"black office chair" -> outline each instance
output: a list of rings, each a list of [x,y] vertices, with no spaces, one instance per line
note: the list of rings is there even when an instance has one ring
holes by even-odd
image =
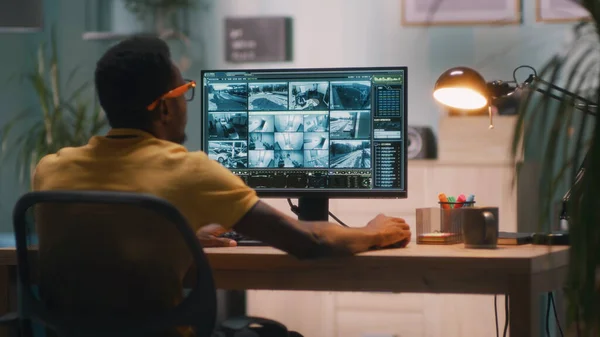
[[[215,331],[216,309],[216,292],[210,267],[194,232],[177,209],[166,201],[153,196],[133,193],[89,191],[46,191],[28,193],[19,200],[14,209],[13,218],[18,260],[20,330],[25,337],[33,334],[32,322],[36,322],[46,328],[48,334],[63,337],[121,337],[181,335],[173,328],[192,327],[196,337],[219,336],[288,336],[286,327],[272,320],[244,316],[227,320]],[[193,270],[192,277],[195,283],[186,297],[169,291],[180,288],[188,270]],[[161,283],[145,282],[150,278],[159,278]],[[301,336],[291,331],[289,336]],[[166,285],[158,287],[153,284]]]
[[[179,211],[167,202],[154,196],[116,192],[76,191],[29,192],[16,203],[13,216],[18,261],[19,295],[19,315],[23,323],[21,327],[26,335],[32,332],[31,321],[40,323],[60,336],[121,336],[125,337],[159,335],[178,327],[193,327],[197,336],[210,336],[214,328],[216,316],[216,292],[210,267],[195,234]],[[178,303],[165,303],[164,298],[177,299],[178,295],[152,286],[156,282],[145,282],[150,278],[160,277],[163,284],[171,284],[175,290],[191,263],[195,282],[190,293]],[[172,256],[182,257],[178,261],[168,260]],[[37,292],[34,288],[34,282],[40,286]],[[35,244],[35,231],[40,243]],[[32,269],[30,261],[37,265]]]

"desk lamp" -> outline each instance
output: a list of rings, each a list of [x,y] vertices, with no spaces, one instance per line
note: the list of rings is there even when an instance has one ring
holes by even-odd
[[[489,128],[493,129],[492,109],[492,100],[512,95],[518,89],[532,89],[556,100],[561,101],[565,99],[549,91],[555,90],[573,99],[573,106],[577,109],[596,117],[597,104],[578,95],[539,78],[536,71],[533,67],[525,65],[516,68],[513,72],[513,81],[509,82],[499,81],[486,82],[484,78],[474,69],[466,67],[456,67],[449,69],[440,75],[435,85],[433,95],[435,100],[448,107],[465,110],[477,110],[488,107],[490,122]],[[544,235],[538,234],[534,235],[534,240],[540,243],[547,243],[568,244],[568,232],[557,232]],[[573,186],[572,186],[563,198],[560,219],[561,224],[568,218],[566,208]],[[522,68],[529,68],[533,73],[520,85],[516,79],[516,72]],[[586,154],[577,174],[574,185],[580,181],[585,171]],[[543,84],[550,88],[550,90],[541,88],[537,84]]]

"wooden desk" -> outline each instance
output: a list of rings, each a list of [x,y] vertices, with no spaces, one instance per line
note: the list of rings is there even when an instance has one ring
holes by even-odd
[[[411,245],[404,249],[373,251],[352,257],[306,261],[300,261],[276,249],[262,247],[208,248],[206,252],[214,271],[217,288],[226,289],[316,290],[321,291],[375,291],[432,293],[497,294],[508,294],[510,298],[510,337],[538,336],[540,322],[538,302],[538,295],[549,291],[561,289],[565,281],[568,263],[568,247],[524,246],[504,246],[494,250],[481,250],[465,249],[462,244],[449,246]],[[14,300],[14,272],[16,260],[14,249],[0,249],[0,275],[3,279],[0,285],[0,304],[6,309]]]

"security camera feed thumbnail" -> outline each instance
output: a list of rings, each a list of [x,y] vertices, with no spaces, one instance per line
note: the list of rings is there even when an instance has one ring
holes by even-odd
[[[310,114],[304,115],[304,128],[305,132],[325,132],[329,131],[329,117],[327,112],[320,114]]]
[[[218,161],[219,163],[228,168],[247,168],[248,152],[246,141],[209,141],[209,145],[208,154],[210,159]]]
[[[274,151],[268,151],[261,150],[257,151],[249,151],[249,166],[252,168],[271,168],[275,167]]]
[[[274,132],[274,115],[259,115],[249,114],[248,130],[250,133],[257,132]]]
[[[325,150],[304,150],[304,166],[307,168],[329,168],[329,151]]]
[[[234,83],[228,83],[224,84],[212,84],[208,86],[208,111],[247,111],[247,106],[248,96],[247,85],[244,83],[232,84]]]
[[[356,169],[371,168],[371,150],[370,141],[354,140],[332,140],[330,146],[330,168],[349,168]]]
[[[332,109],[339,110],[355,110],[370,109],[371,105],[371,82],[367,81],[346,81],[342,82],[331,82],[331,93]]]
[[[279,114],[274,116],[274,120],[275,132],[304,132],[304,120],[302,114]]]
[[[303,158],[303,151],[285,151],[274,151],[275,161],[275,167],[280,168],[300,168],[304,167]]]
[[[329,106],[329,82],[290,82],[289,99],[289,106],[290,110],[328,110]]]
[[[249,110],[254,111],[265,111],[288,110],[288,84],[284,82],[285,83],[251,83],[248,88],[249,98]]]
[[[370,111],[365,111],[359,112],[355,111],[351,112],[341,111],[332,111],[330,118],[331,139],[369,139],[371,135],[370,115]]]
[[[304,133],[304,150],[323,149],[329,149],[329,134],[325,132],[319,132],[317,133]]]
[[[274,133],[275,145],[275,150],[302,150],[304,142],[303,133],[298,132],[298,133]]]
[[[209,139],[213,140],[242,139],[247,139],[248,123],[248,118],[246,112],[242,113],[209,113],[208,118],[208,127]]]
[[[274,133],[249,133],[249,150],[274,150]]]

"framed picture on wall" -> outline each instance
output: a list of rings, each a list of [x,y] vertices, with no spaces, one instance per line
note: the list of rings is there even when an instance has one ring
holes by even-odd
[[[401,12],[402,24],[406,26],[424,26],[447,25],[504,25],[517,24],[521,23],[521,0],[401,0]]]
[[[589,12],[580,4],[581,0],[536,0],[536,21],[541,22],[569,22],[586,20],[590,19]]]

